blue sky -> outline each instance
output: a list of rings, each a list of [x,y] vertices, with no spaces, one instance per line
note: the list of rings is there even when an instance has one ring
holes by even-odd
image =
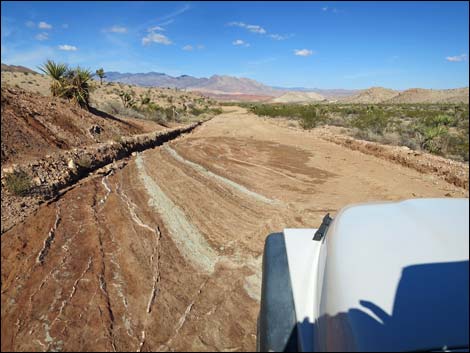
[[[416,87],[431,88],[455,88],[469,85],[468,53],[469,31],[468,2],[254,2],[20,2],[2,1],[1,6],[1,62],[35,68],[48,58],[94,69],[102,67],[107,71],[138,72],[156,71],[174,75],[188,74],[199,77],[221,74],[248,77],[270,85],[289,87],[348,88],[364,88],[372,86],[382,86],[397,89]]]

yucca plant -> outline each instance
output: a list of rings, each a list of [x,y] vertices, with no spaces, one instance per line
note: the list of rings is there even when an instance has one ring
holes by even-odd
[[[65,75],[66,79],[65,81],[66,85],[66,97],[82,107],[83,108],[89,108],[90,87],[89,82],[92,78],[92,71],[78,67],[72,70],[68,70]]]
[[[51,94],[54,96],[62,96],[64,92],[63,88],[64,84],[64,76],[69,69],[67,65],[62,63],[56,63],[51,60],[47,60],[46,63],[39,67],[39,69],[52,79],[50,87]]]
[[[92,72],[86,69],[79,68],[79,66],[73,69],[69,68],[66,64],[60,63],[56,63],[51,60],[47,60],[46,63],[39,67],[39,69],[52,79],[50,89],[53,96],[66,98],[78,104],[80,107],[88,109],[89,105],[90,86],[89,82],[92,77]]]

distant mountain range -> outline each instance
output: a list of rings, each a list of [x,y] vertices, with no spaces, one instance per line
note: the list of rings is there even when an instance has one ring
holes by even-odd
[[[26,67],[22,66],[9,65],[2,63],[1,64],[1,71],[17,72],[36,73],[36,72]]]
[[[329,98],[338,98],[350,96],[358,92],[357,90],[335,89],[324,89],[297,87],[292,88],[268,86],[254,80],[246,78],[241,78],[224,75],[214,75],[209,78],[198,78],[187,75],[183,75],[175,77],[162,73],[153,72],[145,73],[130,73],[108,72],[106,79],[113,82],[119,82],[144,86],[168,87],[182,89],[200,91],[215,96],[224,96],[241,95],[256,96],[277,97],[282,95],[287,92],[295,91],[302,92],[315,92],[323,97],[320,99]]]
[[[381,87],[373,87],[361,90],[307,88],[301,87],[286,88],[265,85],[255,80],[224,75],[214,75],[208,78],[199,78],[188,75],[174,76],[156,72],[137,73],[106,72],[106,80],[147,87],[163,87],[176,88],[191,91],[198,91],[205,95],[221,100],[232,101],[263,101],[277,103],[309,103],[325,101],[372,104],[379,103],[469,103],[469,91],[468,87],[463,88],[439,90],[431,89],[414,88],[402,91],[389,89]],[[8,65],[1,63],[1,71],[27,72],[31,73],[35,71],[22,66]]]
[[[120,82],[128,84],[134,84],[142,86],[146,86],[165,87],[199,91],[216,94],[241,94],[276,96],[284,92],[247,78],[241,78],[223,75],[214,75],[209,78],[198,78],[187,75],[183,75],[175,77],[162,73],[153,72],[145,73],[130,73],[108,72],[106,75],[106,80],[116,82]]]
[[[310,103],[324,101],[335,101],[347,103],[363,103],[367,104],[384,103],[469,103],[468,88],[451,89],[443,90],[423,89],[415,88],[403,91],[394,90],[381,87],[373,87],[361,90],[333,89],[325,89],[296,87],[290,88],[265,85],[255,80],[224,75],[214,75],[208,78],[199,78],[187,75],[183,75],[175,77],[162,73],[153,72],[145,73],[129,73],[107,72],[107,80],[111,81],[144,86],[166,87],[197,91],[220,100],[263,101],[278,103]]]

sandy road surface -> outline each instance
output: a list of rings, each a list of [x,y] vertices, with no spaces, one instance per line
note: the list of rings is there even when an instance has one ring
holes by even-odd
[[[259,302],[261,257],[264,239],[267,234],[288,227],[317,227],[326,212],[334,213],[344,205],[356,202],[422,197],[465,196],[467,192],[431,176],[315,138],[311,133],[278,126],[248,114],[242,108],[230,107],[222,114],[191,133],[163,146],[138,154],[124,167],[107,176],[93,177],[68,192],[57,201],[41,207],[37,213],[3,235],[1,242],[2,274],[1,297],[2,309],[1,350],[134,350],[138,351],[199,350],[239,351],[255,349],[255,328]]]

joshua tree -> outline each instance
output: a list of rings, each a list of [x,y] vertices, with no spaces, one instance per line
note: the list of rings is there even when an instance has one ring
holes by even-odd
[[[100,79],[100,85],[102,85],[102,82],[103,78],[106,78],[105,73],[103,69],[104,68],[99,68],[101,69],[96,70],[96,74]]]

